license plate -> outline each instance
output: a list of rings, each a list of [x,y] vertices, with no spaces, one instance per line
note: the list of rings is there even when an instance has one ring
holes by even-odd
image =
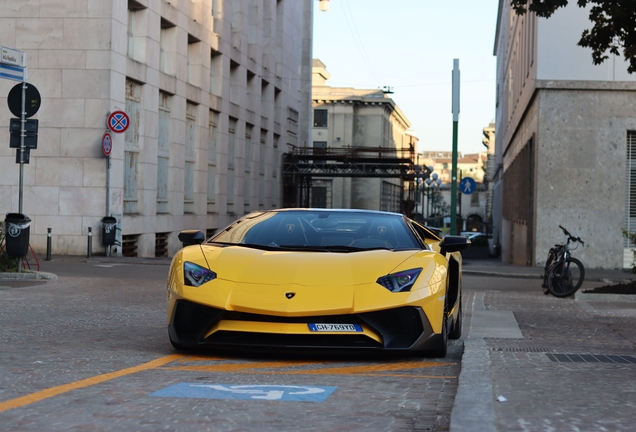
[[[363,332],[361,325],[357,324],[336,324],[318,323],[316,324],[312,323],[308,324],[310,331],[315,332]]]

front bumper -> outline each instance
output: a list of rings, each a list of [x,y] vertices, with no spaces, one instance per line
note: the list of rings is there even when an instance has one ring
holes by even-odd
[[[203,305],[185,300],[177,300],[169,326],[169,336],[175,345],[187,348],[198,348],[207,347],[219,349],[232,349],[247,348],[251,350],[314,348],[391,350],[426,350],[434,346],[440,336],[434,333],[426,316],[421,308],[409,306],[356,314],[291,317],[264,315],[224,310]],[[310,332],[307,323],[332,323],[361,324],[363,332],[340,333],[336,332]]]

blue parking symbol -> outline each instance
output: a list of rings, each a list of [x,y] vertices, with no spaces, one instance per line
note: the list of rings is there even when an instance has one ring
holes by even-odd
[[[322,402],[326,400],[337,387],[333,386],[276,385],[243,385],[221,384],[181,383],[160,390],[149,395],[156,397],[194,398],[215,399],[261,400],[308,402]]]

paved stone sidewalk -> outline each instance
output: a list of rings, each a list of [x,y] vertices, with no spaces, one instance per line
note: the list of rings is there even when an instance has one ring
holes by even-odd
[[[612,299],[595,301],[571,298],[561,299],[543,295],[538,284],[537,292],[499,291],[469,292],[464,295],[465,325],[464,353],[458,391],[451,419],[451,431],[633,431],[636,424],[636,310],[636,303]],[[494,265],[490,263],[466,263],[467,274],[483,272],[509,277],[512,272],[531,275],[533,269]],[[634,277],[628,273],[617,271],[590,271],[593,279],[618,281]]]

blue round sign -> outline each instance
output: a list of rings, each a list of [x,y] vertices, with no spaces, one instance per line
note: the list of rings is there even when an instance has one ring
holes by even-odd
[[[112,150],[112,138],[110,134],[111,133],[106,132],[103,136],[102,141],[102,149],[105,156],[109,156]]]
[[[115,111],[109,115],[107,123],[108,127],[112,132],[119,133],[125,132],[128,129],[130,122],[129,116],[125,112],[121,111]]]
[[[460,180],[459,186],[460,192],[468,195],[473,193],[476,189],[476,183],[474,179],[469,177],[465,177]]]

